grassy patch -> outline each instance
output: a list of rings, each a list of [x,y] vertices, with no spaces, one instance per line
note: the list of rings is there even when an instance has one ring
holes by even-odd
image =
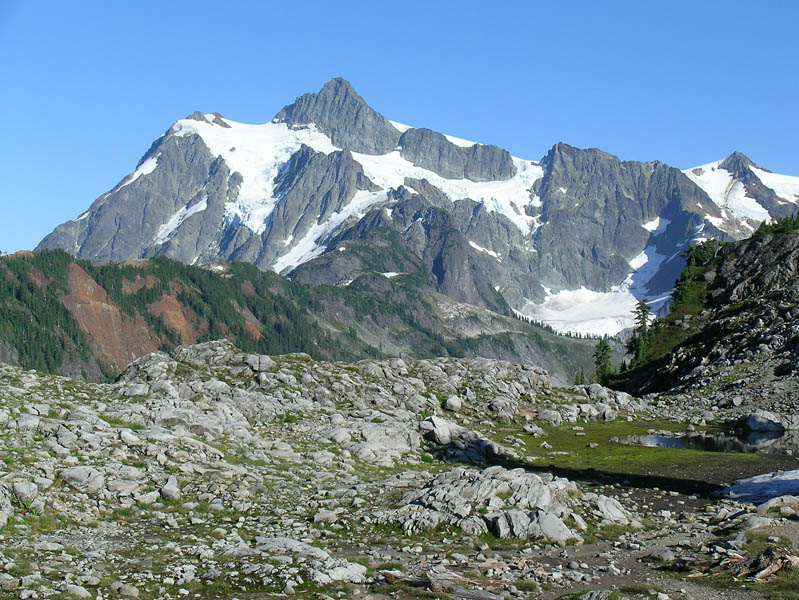
[[[123,428],[127,428],[133,431],[140,431],[144,429],[144,425],[139,423],[129,422],[117,417],[109,416],[101,416],[102,419],[112,427]]]
[[[779,542],[769,542],[767,538],[775,536],[773,534],[755,531],[746,531],[747,543],[744,549],[748,556],[755,556],[764,551],[767,547],[776,545],[783,548],[791,549],[792,545],[790,539],[783,535],[779,535]]]
[[[498,429],[493,437],[498,441],[510,433],[516,434],[524,440],[524,457],[510,466],[521,466],[534,470],[554,469],[570,479],[591,479],[637,477],[660,478],[663,486],[683,480],[689,488],[688,478],[693,476],[697,484],[706,483],[709,479],[701,477],[701,473],[723,473],[727,467],[744,463],[757,463],[765,458],[761,455],[753,454],[710,452],[694,450],[634,446],[611,442],[609,438],[646,434],[649,429],[675,431],[683,431],[684,426],[666,421],[638,422],[617,421],[608,423],[583,423],[582,435],[577,437],[569,424],[549,429],[545,441],[553,447],[545,449],[540,447],[542,440],[508,428]],[[589,449],[588,444],[597,445]]]
[[[447,600],[451,599],[451,595],[440,592],[434,592],[419,588],[415,588],[408,585],[400,584],[386,584],[376,588],[381,594],[404,598],[419,598],[432,599]]]
[[[799,587],[799,571],[782,571],[776,576],[766,581],[744,580],[740,580],[728,575],[709,578],[708,581],[721,590],[746,588],[757,592],[768,600],[796,600]],[[721,593],[719,597],[725,597]]]

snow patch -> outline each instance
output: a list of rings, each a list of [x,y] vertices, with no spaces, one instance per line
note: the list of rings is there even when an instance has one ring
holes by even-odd
[[[645,298],[655,311],[669,299],[669,295],[652,298],[646,286],[659,269],[667,257],[657,252],[654,243],[649,243],[642,253],[628,261],[634,272],[627,276],[624,281],[607,292],[599,292],[582,287],[575,290],[562,290],[553,294],[550,288],[544,287],[546,297],[543,303],[537,305],[528,299],[520,312],[526,316],[545,323],[562,333],[577,333],[593,335],[614,335],[624,329],[634,326],[633,311],[638,300]],[[666,230],[671,221],[665,218],[658,218],[656,224],[650,221],[647,228],[651,233],[650,239],[658,236]]]
[[[726,496],[746,502],[761,503],[773,498],[785,495],[799,495],[799,470],[791,470],[775,473],[767,473],[744,479],[739,480],[722,493]]]
[[[384,272],[380,274],[387,278],[391,279],[398,276],[402,274],[403,273],[397,272]]]
[[[531,198],[530,190],[534,182],[544,176],[544,170],[538,163],[513,157],[518,174],[505,181],[476,182],[466,179],[454,180],[445,178],[432,171],[414,165],[402,157],[398,150],[384,155],[371,155],[352,153],[354,159],[361,164],[367,177],[378,186],[386,189],[399,187],[404,184],[404,178],[425,179],[438,188],[452,200],[469,198],[478,202],[483,202],[487,210],[500,213],[509,218],[523,233],[528,234],[537,225],[537,218],[526,215],[522,209],[527,206],[536,206]]]
[[[794,203],[799,202],[799,177],[775,174],[755,167],[750,167],[754,173],[766,187],[771,188],[780,198]]]
[[[147,175],[153,172],[157,166],[160,153],[150,157],[140,164],[137,169],[120,184],[118,190],[132,183],[142,176]]]
[[[646,253],[647,252],[643,252],[631,260],[628,263],[634,270],[638,270],[648,262],[648,257]]]
[[[634,309],[639,299],[631,292],[634,285],[632,274],[622,284],[612,287],[610,292],[597,292],[584,287],[574,290],[564,290],[548,296],[542,304],[536,304],[529,299],[519,312],[526,317],[548,324],[560,333],[576,333],[599,336],[614,335],[625,329],[634,326]],[[669,296],[666,296],[647,301],[656,310]]]
[[[226,204],[226,220],[238,220],[258,235],[265,230],[266,221],[278,200],[274,196],[274,181],[280,168],[304,143],[318,152],[329,153],[340,150],[313,125],[294,129],[283,123],[271,123],[251,125],[224,120],[230,127],[220,127],[207,122],[187,119],[178,121],[171,130],[177,136],[196,134],[200,136],[213,154],[222,156],[232,172],[239,172],[243,179],[237,199]],[[534,182],[544,176],[543,168],[537,162],[513,158],[518,173],[508,181],[474,182],[467,179],[448,180],[433,172],[414,165],[400,156],[400,152],[396,150],[383,155],[370,155],[352,153],[354,159],[361,164],[367,177],[383,189],[397,188],[403,184],[406,177],[425,179],[440,189],[452,200],[467,198],[484,203],[487,209],[505,214],[523,233],[529,233],[537,224],[536,218],[524,215],[524,206],[540,206],[540,200],[531,199],[530,190]],[[475,143],[447,136],[452,142],[470,146]],[[408,126],[395,122],[390,123],[400,131],[407,130]]]
[[[453,136],[449,135],[444,135],[445,138],[453,144],[460,147],[464,147],[468,148],[479,144],[476,142],[467,140]]]
[[[345,220],[353,216],[362,216],[371,205],[386,199],[386,191],[377,192],[359,191],[347,205],[339,212],[334,213],[323,223],[316,222],[301,239],[287,253],[276,260],[270,268],[279,273],[288,271],[323,254],[326,248],[326,242]],[[344,251],[347,247],[341,246],[337,250]]]
[[[269,123],[258,125],[251,125],[225,120],[229,128],[217,126],[206,122],[190,120],[179,120],[173,127],[174,134],[179,136],[199,134],[214,156],[221,155],[232,172],[239,172],[243,179],[236,201],[225,203],[226,219],[230,221],[238,217],[241,223],[258,235],[265,230],[267,217],[271,214],[277,201],[274,197],[274,181],[280,167],[304,144],[320,152],[329,153],[338,150],[327,136],[318,131],[314,125],[294,129],[283,123]]]
[[[403,133],[412,128],[411,126],[394,121],[389,120],[388,122],[396,129],[401,133]]]
[[[751,219],[755,221],[772,221],[768,211],[753,198],[746,195],[745,187],[740,181],[736,180],[730,172],[720,168],[721,161],[716,161],[703,166],[683,171],[684,174],[706,192],[712,201],[721,209],[728,208],[735,218],[740,220]]]
[[[90,212],[91,211],[87,211],[75,219],[75,221],[78,221],[83,220],[89,216]]]
[[[193,215],[206,210],[207,206],[207,195],[202,201],[195,204],[190,207],[185,206],[172,216],[167,223],[161,225],[154,240],[154,244],[159,245],[165,243],[175,230],[188,218]]]
[[[658,229],[660,225],[661,220],[659,216],[652,220],[643,224],[642,223],[642,227],[648,231],[652,232]]]
[[[499,254],[483,247],[470,240],[468,243],[473,248],[481,252],[486,253],[498,260],[500,262],[502,262],[502,259]]]
[[[666,256],[659,253],[654,242],[650,241],[641,254],[637,256],[629,263],[634,270],[630,277],[630,291],[638,299],[644,298],[649,299],[647,286],[649,282],[660,269],[663,263],[667,260]],[[645,227],[651,232],[650,240],[658,237],[665,232],[671,222],[669,219],[659,217],[646,224],[654,228]],[[662,302],[662,299],[655,302]]]
[[[520,311],[523,315],[550,325],[557,331],[563,333],[569,332],[593,335],[613,335],[626,328],[633,326],[634,322],[632,312],[638,300],[629,292],[629,286],[616,286],[609,292],[597,292],[584,287],[574,290],[564,290],[548,296],[542,304],[536,304],[528,300]]]

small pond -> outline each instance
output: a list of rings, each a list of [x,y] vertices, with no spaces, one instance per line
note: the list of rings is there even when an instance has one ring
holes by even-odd
[[[799,457],[799,432],[793,431],[789,432],[713,431],[669,435],[664,432],[615,437],[609,438],[613,442],[630,445],[732,453],[757,453],[773,455],[791,455]],[[758,504],[780,495],[799,495],[799,470],[789,470],[772,473],[767,473],[736,481],[734,485],[728,487],[720,494],[733,499]]]
[[[778,432],[747,432],[738,433],[734,432],[706,432],[677,435],[648,434],[613,437],[610,441],[630,445],[683,449],[718,452],[757,453],[784,455],[799,454],[799,436],[794,431],[789,434]]]

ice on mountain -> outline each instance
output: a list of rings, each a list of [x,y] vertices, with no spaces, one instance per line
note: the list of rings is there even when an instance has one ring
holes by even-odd
[[[781,198],[793,203],[799,202],[799,177],[776,174],[756,167],[749,167],[765,186],[773,190]]]
[[[237,217],[241,223],[258,235],[265,230],[267,217],[271,214],[277,201],[274,197],[274,181],[282,164],[288,161],[295,152],[304,144],[320,152],[329,153],[339,150],[330,141],[328,137],[317,130],[315,126],[294,129],[283,123],[269,123],[258,125],[249,125],[224,119],[229,128],[205,122],[207,121],[179,120],[173,127],[174,135],[199,134],[213,155],[221,155],[232,172],[238,172],[243,178],[237,199],[226,204],[226,216],[229,221]]]
[[[491,250],[485,248],[481,246],[470,240],[468,243],[473,248],[479,251],[487,254],[493,257],[502,263],[502,259],[499,254]]]
[[[724,169],[719,168],[722,161],[716,161],[696,168],[685,170],[685,175],[705,191],[713,202],[720,208],[728,208],[735,218],[743,221],[751,219],[757,222],[772,220],[767,210],[754,199],[746,195],[745,186],[739,181],[735,180],[732,174]]]
[[[168,222],[160,226],[155,238],[154,243],[159,245],[165,243],[176,229],[187,219],[194,214],[204,211],[207,207],[207,195],[203,200],[189,207],[185,206],[172,216]]]
[[[288,252],[279,258],[271,267],[274,271],[281,273],[289,271],[306,262],[321,255],[326,250],[326,242],[345,220],[353,216],[362,216],[369,207],[386,199],[386,191],[371,192],[367,191],[358,191],[350,202],[339,212],[334,213],[325,221],[321,223],[317,222],[309,230]],[[343,247],[339,247],[339,251],[343,251]]]
[[[151,173],[157,168],[159,154],[148,158],[139,165],[136,170],[123,181],[119,186],[120,189],[131,184],[140,177]]]
[[[658,229],[660,225],[660,217],[656,217],[653,219],[643,224],[642,223],[642,227],[648,231],[652,232]]]

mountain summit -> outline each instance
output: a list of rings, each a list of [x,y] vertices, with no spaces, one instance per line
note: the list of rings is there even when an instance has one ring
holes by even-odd
[[[378,155],[388,153],[396,147],[401,134],[385,117],[372,109],[354,89],[349,82],[341,78],[334,78],[325,84],[318,93],[305,94],[296,99],[294,103],[285,107],[274,117],[273,122],[286,124],[292,126],[313,124],[328,137],[333,144],[340,148],[371,155]]]
[[[391,121],[370,107],[345,79],[335,78],[318,92],[302,95],[262,126],[239,123],[216,114],[195,113],[178,121],[149,148],[134,170],[75,220],[60,225],[40,243],[39,248],[60,248],[95,263],[161,256],[192,264],[206,264],[220,258],[250,262],[310,284],[348,285],[364,273],[422,274],[451,299],[504,312],[513,309],[563,330],[611,334],[630,324],[630,312],[638,297],[664,301],[683,265],[680,251],[707,236],[733,240],[748,235],[760,222],[793,213],[799,200],[799,178],[771,174],[737,152],[725,160],[682,172],[663,163],[623,161],[603,151],[556,144],[541,161],[514,157],[497,146],[476,143]]]

